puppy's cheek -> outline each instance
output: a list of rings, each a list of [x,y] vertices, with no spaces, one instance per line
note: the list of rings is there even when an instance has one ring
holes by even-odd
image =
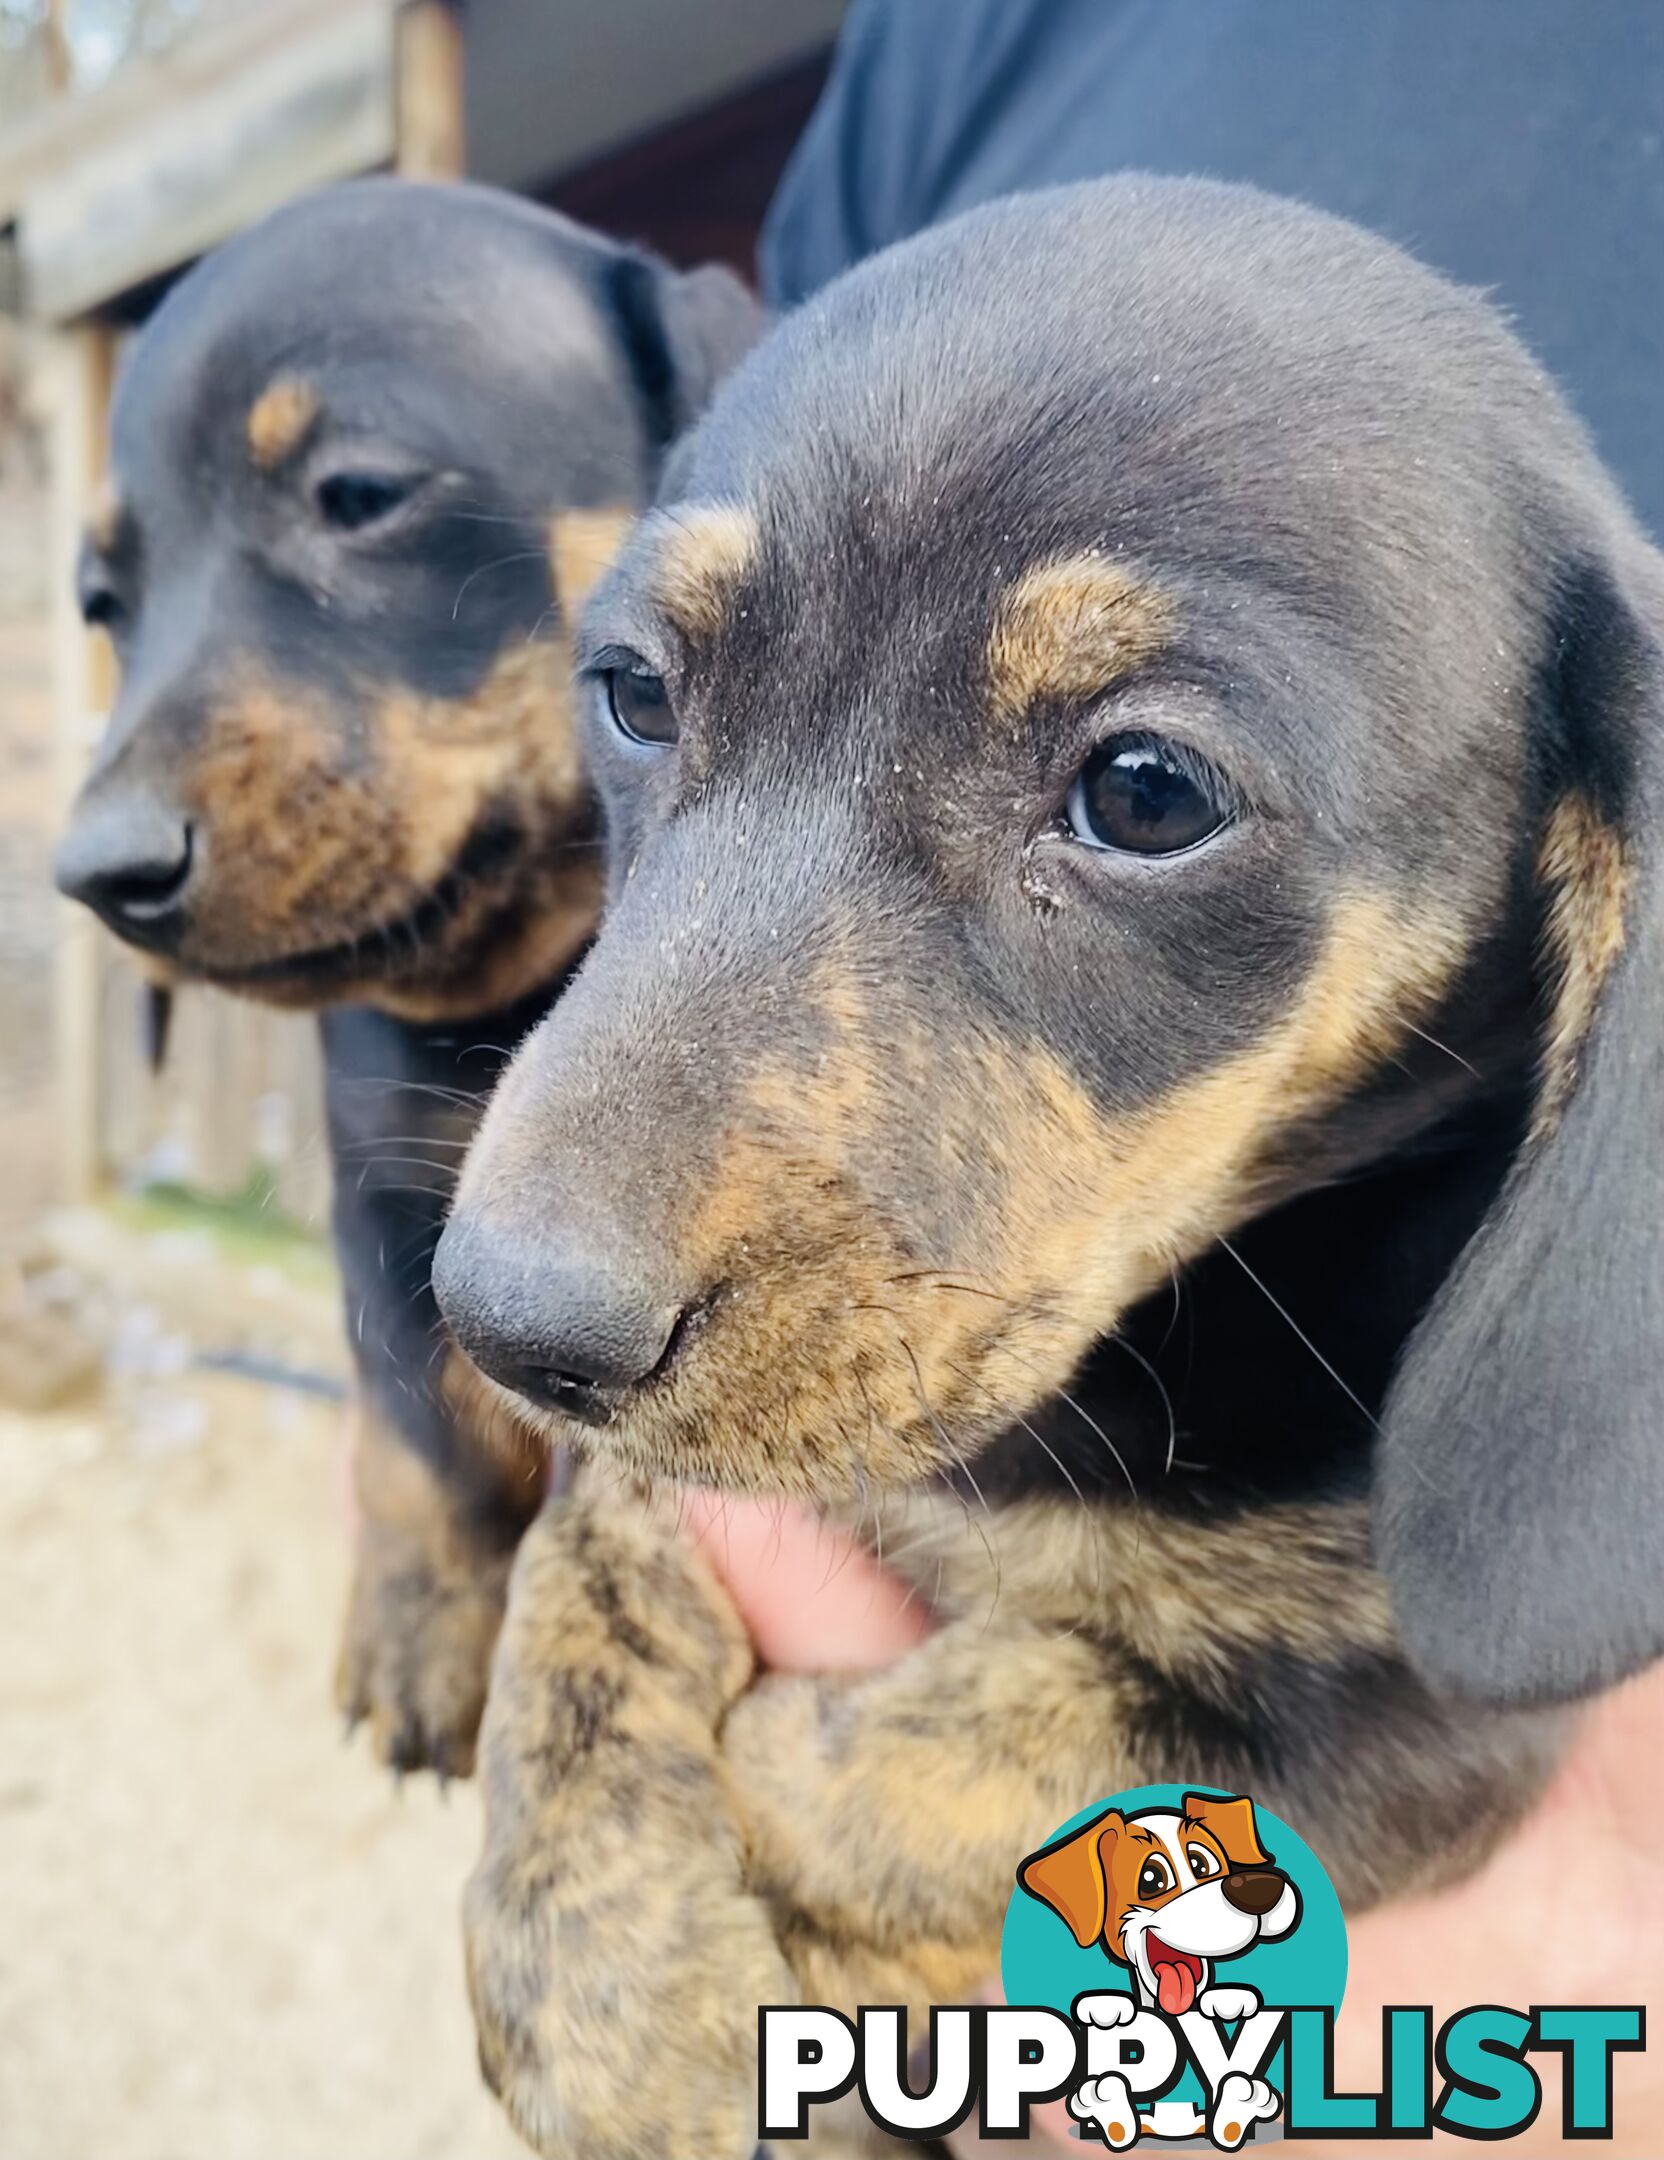
[[[1317,962],[1288,1006],[1271,1016],[1259,1042],[1149,1103],[1121,1113],[1105,1113],[1074,1074],[1043,1054],[986,1065],[976,1085],[987,1131],[1006,1164],[1004,1200],[989,1240],[997,1255],[990,1277],[1014,1316],[1012,1333],[990,1332],[980,1378],[1018,1407],[1033,1397],[1037,1373],[1055,1388],[1122,1313],[1262,1207],[1276,1179],[1278,1151],[1293,1128],[1330,1110],[1364,1081],[1447,989],[1468,948],[1467,932],[1453,917],[1406,910],[1387,896],[1358,896],[1337,907]]]
[[[446,904],[443,921],[424,927],[419,952],[373,992],[377,1003],[403,1018],[427,1021],[509,1006],[561,979],[593,936],[600,916],[603,869],[593,798],[584,772],[567,682],[565,645],[549,642],[511,652],[473,698],[448,704],[394,699],[378,715],[379,764],[400,796],[405,888],[420,901],[440,892]]]
[[[264,682],[245,685],[213,712],[187,788],[187,806],[203,835],[208,879],[187,958],[196,967],[230,972],[379,932],[439,895],[444,913],[420,937],[365,949],[365,974],[442,972],[448,952],[465,950],[476,975],[504,974],[499,1003],[524,993],[568,963],[593,927],[598,871],[571,837],[587,823],[587,797],[564,682],[565,650],[546,642],[510,652],[469,697],[446,702],[392,687],[343,713],[306,689]],[[487,937],[488,918],[526,877],[537,859],[512,936]],[[492,826],[498,837],[488,865],[458,872],[469,849]]]
[[[399,847],[399,806],[345,765],[339,731],[325,717],[276,692],[227,704],[212,715],[205,748],[193,766],[185,800],[203,850],[203,904],[193,916],[193,936],[203,961],[250,962],[308,941],[322,922],[355,912],[385,877]]]

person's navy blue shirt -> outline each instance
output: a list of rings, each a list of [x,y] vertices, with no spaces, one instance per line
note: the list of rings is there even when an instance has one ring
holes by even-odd
[[[764,232],[764,288],[775,305],[792,304],[874,249],[1001,193],[1131,168],[1247,180],[1360,220],[1461,281],[1490,289],[1573,399],[1655,535],[1664,527],[1664,0],[854,0],[824,96],[784,176]]]

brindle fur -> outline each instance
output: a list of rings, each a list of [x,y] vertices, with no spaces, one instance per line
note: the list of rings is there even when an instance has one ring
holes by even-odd
[[[64,845],[66,883],[126,820],[190,832],[191,866],[182,904],[160,920],[104,913],[149,966],[294,1008],[323,1008],[338,1251],[359,1381],[359,1560],[337,1675],[342,1709],[369,1718],[378,1754],[400,1768],[467,1769],[510,1553],[542,1487],[503,1414],[448,1367],[427,1274],[457,1165],[500,1064],[554,998],[591,934],[600,896],[594,806],[584,777],[568,687],[570,626],[672,439],[755,329],[756,309],[726,271],[684,275],[492,190],[368,182],[330,191],[291,207],[213,255],[163,302],[124,368],[113,411],[112,478],[88,529],[80,585],[99,611],[113,605],[122,694]],[[405,476],[416,492],[385,524],[341,532],[322,515],[320,484],[356,472]]]
[[[922,1648],[888,1671],[854,1677],[754,1675],[697,1552],[675,1536],[673,1499],[651,1506],[584,1473],[579,1494],[545,1511],[522,1544],[482,1736],[488,1843],[465,1902],[470,1978],[486,2075],[521,2133],[542,2152],[634,2160],[665,2151],[744,2156],[753,2132],[756,2003],[905,2004],[918,2031],[930,2005],[964,1999],[995,1973],[1013,1866],[1091,1796],[1196,1774],[1240,1788],[1306,1828],[1349,1909],[1454,1877],[1476,1863],[1529,1805],[1557,1750],[1559,1720],[1505,1712],[1450,1712],[1408,1668],[1395,1641],[1384,1586],[1369,1565],[1367,1506],[1360,1499],[1266,1505],[1251,1520],[1032,1494],[975,1523],[951,1495],[913,1491],[883,1504],[881,1549],[941,1623]],[[811,2149],[839,2152],[860,2134],[845,2116],[818,2130]],[[590,1555],[617,1554],[598,1582]]]
[[[484,2053],[520,2126],[549,2153],[693,2151],[656,2066],[688,2016],[701,2066],[733,2059],[757,1988],[782,1985],[752,1933],[760,1900],[791,1984],[817,2000],[944,2000],[989,1974],[1013,1865],[1068,1814],[1121,1786],[1170,1777],[1254,1793],[1309,1835],[1352,1909],[1467,1868],[1532,1802],[1576,1696],[1653,1656],[1664,1642],[1654,1538],[1664,1509],[1660,1143],[1646,1088],[1664,1056],[1659,944],[1660,567],[1563,406],[1490,310],[1351,228],[1247,192],[1139,179],[1017,199],[891,251],[788,320],[719,398],[585,617],[580,660],[633,650],[665,679],[683,734],[672,751],[622,743],[597,697],[590,740],[612,834],[611,909],[579,984],[512,1065],[473,1150],[435,1271],[441,1301],[475,1358],[533,1389],[572,1335],[572,1253],[588,1254],[666,1337],[663,1363],[577,1424],[544,1405],[542,1428],[634,1473],[817,1496],[915,1581],[942,1624],[887,1673],[664,1689],[701,1636],[630,1662],[635,1616],[543,1565],[617,1497],[549,1511],[522,1550],[486,1733],[488,1843],[468,1915]],[[1067,786],[1093,742],[1134,726],[1197,743],[1241,788],[1238,820],[1218,843],[1160,865],[1092,856],[1058,829]],[[607,1644],[606,1770],[513,1775],[598,1630]],[[756,537],[723,563],[721,620],[666,614],[665,535],[712,519]],[[1116,605],[1065,608],[1012,642],[1012,600],[1077,557],[1115,564]],[[630,1883],[586,1940],[594,1841]],[[702,2079],[699,2152],[744,2155],[747,2092],[720,2146]],[[695,1722],[698,1805],[678,1809],[654,1765],[687,1760]],[[715,1883],[745,1956],[717,1973]],[[1084,673],[1074,630],[1097,622],[1106,650]]]

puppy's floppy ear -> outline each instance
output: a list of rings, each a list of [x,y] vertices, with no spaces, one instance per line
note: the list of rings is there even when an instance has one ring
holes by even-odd
[[[1510,1703],[1573,1697],[1632,1672],[1664,1650],[1664,653],[1664,562],[1634,534],[1621,535],[1609,553],[1592,548],[1563,573],[1544,673],[1543,720],[1551,735],[1538,873],[1543,885],[1545,1041],[1537,1118],[1505,1187],[1411,1342],[1384,1411],[1376,1545],[1409,1651],[1435,1682],[1483,1699]]]
[[[1064,1838],[1024,1859],[1017,1870],[1017,1882],[1026,1892],[1047,1905],[1065,1921],[1079,1946],[1087,1948],[1102,1937],[1109,1912],[1106,1841],[1110,1850],[1125,1827],[1124,1815],[1112,1808]]]
[[[1269,1864],[1269,1857],[1260,1844],[1253,1801],[1246,1797],[1223,1797],[1191,1792],[1184,1795],[1182,1813],[1200,1824],[1212,1834],[1234,1866],[1263,1867]]]
[[[718,383],[760,337],[766,321],[760,304],[732,272],[715,263],[681,273],[645,253],[623,248],[610,258],[603,273],[605,295],[641,404],[650,439],[661,452],[686,429],[709,401]]]

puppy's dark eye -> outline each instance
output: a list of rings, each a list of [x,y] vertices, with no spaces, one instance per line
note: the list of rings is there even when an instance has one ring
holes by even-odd
[[[1095,848],[1149,856],[1176,854],[1198,845],[1228,822],[1228,814],[1200,761],[1177,745],[1143,735],[1118,737],[1096,749],[1071,788],[1066,809],[1067,823],[1077,838]]]
[[[1166,1862],[1152,1857],[1144,1863],[1137,1880],[1137,1894],[1142,1898],[1152,1898],[1160,1895],[1172,1887],[1174,1878]]]
[[[663,679],[639,661],[620,662],[599,671],[609,714],[615,726],[628,737],[643,744],[668,745],[678,740],[678,720]]]
[[[120,623],[123,613],[121,602],[113,589],[106,585],[93,585],[84,590],[80,597],[80,609],[83,621],[89,627],[101,627],[111,631]]]
[[[415,491],[416,481],[404,476],[351,470],[328,474],[315,485],[315,502],[324,523],[339,531],[358,532],[383,521],[404,505]]]
[[[1217,1858],[1211,1850],[1198,1844],[1191,1844],[1186,1849],[1186,1857],[1198,1881],[1205,1881],[1221,1872]]]

